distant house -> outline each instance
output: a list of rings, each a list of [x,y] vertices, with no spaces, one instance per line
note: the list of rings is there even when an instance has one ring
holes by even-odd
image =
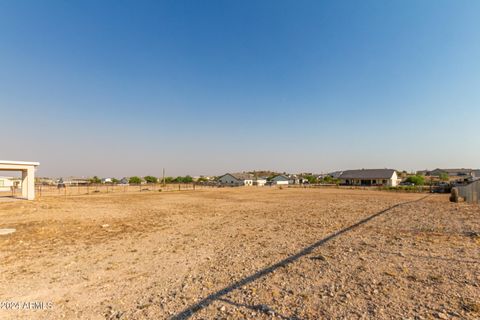
[[[112,183],[113,179],[112,181],[112,178],[103,178],[101,181],[103,184]]]
[[[285,175],[277,175],[271,179],[272,184],[279,185],[287,185],[291,183],[292,179],[289,177]]]
[[[252,175],[247,173],[228,173],[218,178],[219,185],[220,184],[226,186],[252,186],[253,184],[254,179]]]
[[[56,180],[51,178],[45,177],[40,177],[36,178],[36,183],[43,185],[56,185]]]
[[[343,171],[337,171],[329,173],[328,172],[328,176],[334,179],[339,179],[339,178],[343,173]]]
[[[90,183],[90,182],[88,178],[76,177],[68,177],[64,178],[61,178],[56,181],[57,185],[70,186],[86,185]]]
[[[459,169],[442,169],[438,168],[430,171],[426,171],[425,174],[427,176],[438,177],[444,174],[448,175],[450,177],[469,177],[474,176],[476,170],[463,168]]]
[[[360,170],[350,170],[344,171],[339,177],[341,184],[347,185],[360,186],[397,186],[399,182],[396,170],[390,169],[362,169]]]
[[[254,179],[253,184],[257,186],[263,186],[267,184],[267,179],[263,177],[259,177]]]
[[[0,192],[11,191],[13,187],[18,188],[22,187],[21,186],[21,182],[20,179],[11,177],[0,177]]]
[[[119,185],[129,185],[129,179],[125,177],[123,178],[119,181]]]
[[[427,176],[429,172],[428,170],[419,170],[421,171],[417,171],[416,174],[416,175],[421,176]]]
[[[439,168],[432,170],[426,170],[418,171],[417,174],[427,176],[427,177],[438,178],[443,175],[448,176],[450,180],[475,180],[480,178],[480,170],[476,169],[469,169],[465,168],[455,169],[444,169]]]
[[[299,177],[295,175],[296,176],[291,177],[291,182],[292,180],[294,184],[308,184],[309,182],[307,178],[301,176]]]

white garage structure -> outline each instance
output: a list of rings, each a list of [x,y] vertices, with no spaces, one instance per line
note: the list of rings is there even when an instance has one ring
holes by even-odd
[[[279,185],[287,185],[289,184],[291,179],[285,175],[278,175],[271,179],[272,184]]]
[[[22,193],[22,198],[29,200],[35,200],[35,170],[41,163],[37,162],[11,161],[0,160],[0,171],[22,171],[22,181],[21,185]]]

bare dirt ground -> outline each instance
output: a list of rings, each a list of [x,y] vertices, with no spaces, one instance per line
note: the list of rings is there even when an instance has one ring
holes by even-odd
[[[110,194],[70,197],[47,197],[34,202],[18,201],[0,202],[0,228],[17,228],[14,234],[0,236],[0,303],[0,319],[324,319],[479,319],[480,312],[480,206],[449,203],[446,195],[407,194],[357,190],[313,189],[236,188],[164,193]],[[5,309],[10,302],[45,302],[45,307],[34,310]]]

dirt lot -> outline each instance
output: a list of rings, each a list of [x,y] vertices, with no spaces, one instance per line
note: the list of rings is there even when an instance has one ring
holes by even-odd
[[[161,193],[110,194],[70,197],[46,197],[34,202],[16,201],[0,202],[0,228],[17,228],[17,233],[0,236],[1,279],[0,284],[1,319],[236,319],[434,319],[478,319],[480,315],[480,207],[464,204],[451,204],[445,195],[406,194],[359,190],[240,188]],[[18,310],[18,302],[32,310]]]

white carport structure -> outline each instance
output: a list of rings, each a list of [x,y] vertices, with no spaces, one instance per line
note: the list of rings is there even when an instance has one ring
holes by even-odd
[[[22,191],[22,198],[29,200],[35,200],[35,170],[38,165],[39,167],[39,162],[10,161],[0,160],[0,171],[22,171],[22,181],[21,185]]]

